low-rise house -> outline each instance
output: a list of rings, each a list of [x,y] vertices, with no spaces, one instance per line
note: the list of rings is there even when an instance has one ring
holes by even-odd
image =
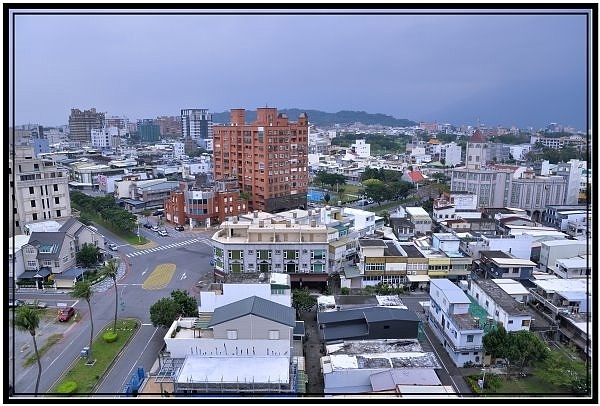
[[[417,387],[434,386],[441,386],[441,382],[435,379],[436,375],[434,369],[440,366],[434,354],[430,352],[424,352],[417,339],[391,339],[387,340],[368,340],[346,341],[326,345],[326,355],[320,360],[324,381],[324,395],[334,394],[363,393],[379,392],[390,389],[390,383],[393,389],[393,383],[385,380],[390,376],[380,376],[381,373],[403,374],[404,378],[399,383]],[[432,373],[424,372],[426,369]]]
[[[410,339],[417,339],[421,322],[414,312],[405,309],[375,306],[334,311],[317,312],[318,332],[321,340],[327,343],[345,340],[395,339],[393,338]]]
[[[552,273],[563,279],[584,278],[589,278],[591,273],[591,259],[592,255],[580,255],[570,258],[556,258],[556,267]]]

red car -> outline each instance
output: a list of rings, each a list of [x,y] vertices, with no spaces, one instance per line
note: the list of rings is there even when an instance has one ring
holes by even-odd
[[[67,307],[59,310],[58,320],[62,322],[65,322],[69,320],[75,313],[75,309],[72,307]]]

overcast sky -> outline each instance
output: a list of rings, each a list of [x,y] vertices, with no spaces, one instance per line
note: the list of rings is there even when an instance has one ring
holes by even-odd
[[[49,126],[67,124],[71,108],[88,109],[93,107],[110,115],[126,116],[131,120],[168,115],[178,116],[182,108],[205,108],[214,113],[237,108],[254,109],[262,107],[313,109],[331,112],[353,110],[387,114],[397,118],[458,125],[482,123],[488,126],[542,127],[554,122],[585,130],[589,71],[587,67],[588,34],[586,16],[569,14],[549,15],[536,10],[534,15],[501,15],[485,9],[486,15],[459,14],[383,15],[252,15],[245,13],[234,15],[54,15],[15,15],[14,62],[15,124],[37,123]],[[12,117],[13,101],[11,96],[9,111]],[[418,11],[398,9],[394,12]]]

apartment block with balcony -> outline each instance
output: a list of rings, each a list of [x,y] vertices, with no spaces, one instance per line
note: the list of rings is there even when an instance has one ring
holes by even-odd
[[[85,145],[91,143],[91,129],[100,129],[104,127],[105,123],[105,113],[96,112],[96,108],[90,108],[92,109],[82,111],[78,109],[72,109],[69,118],[69,136],[70,140],[81,145]]]
[[[489,250],[487,251],[480,251],[480,258],[473,261],[473,270],[478,277],[487,279],[490,278],[508,278],[521,281],[528,280],[536,269],[536,264],[530,260],[518,258],[506,252],[498,250]]]
[[[289,274],[293,284],[297,286],[309,286],[313,284],[320,286],[327,282],[328,274],[329,251],[328,230],[325,225],[317,224],[316,220],[311,220],[310,224],[299,224],[294,221],[263,216],[256,210],[252,218],[241,220],[236,216],[229,220],[222,223],[220,229],[210,238],[214,249],[214,273],[216,281],[230,273],[279,272]]]
[[[540,242],[540,250],[538,263],[541,271],[549,273],[554,273],[558,270],[557,259],[574,257],[580,255],[586,255],[591,253],[590,240],[577,240],[555,239],[557,240],[545,241]]]
[[[479,305],[473,304],[471,300],[458,286],[447,279],[432,279],[429,292],[430,300],[430,306],[428,318],[429,325],[451,359],[457,367],[463,367],[465,363],[482,364],[484,356],[483,335],[492,326],[487,321],[487,314]]]
[[[562,343],[573,343],[583,356],[591,357],[592,317],[590,306],[592,302],[592,283],[590,279],[563,279],[553,276],[537,279],[531,279],[534,286],[530,289],[531,297],[531,304],[540,310],[541,314],[558,328],[558,338]]]
[[[553,274],[563,279],[587,278],[591,278],[591,268],[592,254],[588,255],[580,255],[568,258],[556,258],[556,267],[553,271]]]
[[[241,190],[251,195],[248,203],[249,209],[273,212],[292,209],[300,207],[306,208],[308,184],[308,118],[305,113],[301,113],[296,122],[290,122],[285,114],[277,112],[276,108],[257,108],[257,120],[250,124],[246,124],[246,113],[244,109],[231,109],[231,121],[229,125],[213,126],[214,174],[215,180],[237,178]]]
[[[40,221],[67,219],[71,214],[71,208],[69,190],[69,181],[68,170],[62,167],[52,160],[40,159],[34,157],[33,149],[29,146],[14,145],[14,158],[9,159],[9,194],[12,198],[10,200],[8,236],[24,233],[24,224]]]

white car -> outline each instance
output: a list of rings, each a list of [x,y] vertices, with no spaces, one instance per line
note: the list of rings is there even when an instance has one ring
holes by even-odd
[[[159,235],[164,237],[169,235],[168,234],[165,230],[161,230],[159,231],[158,232]]]
[[[110,250],[114,251],[118,251],[118,246],[116,244],[112,243],[111,242],[108,246]]]
[[[157,226],[153,226],[152,229],[152,231],[158,232],[159,231],[159,227]]]

